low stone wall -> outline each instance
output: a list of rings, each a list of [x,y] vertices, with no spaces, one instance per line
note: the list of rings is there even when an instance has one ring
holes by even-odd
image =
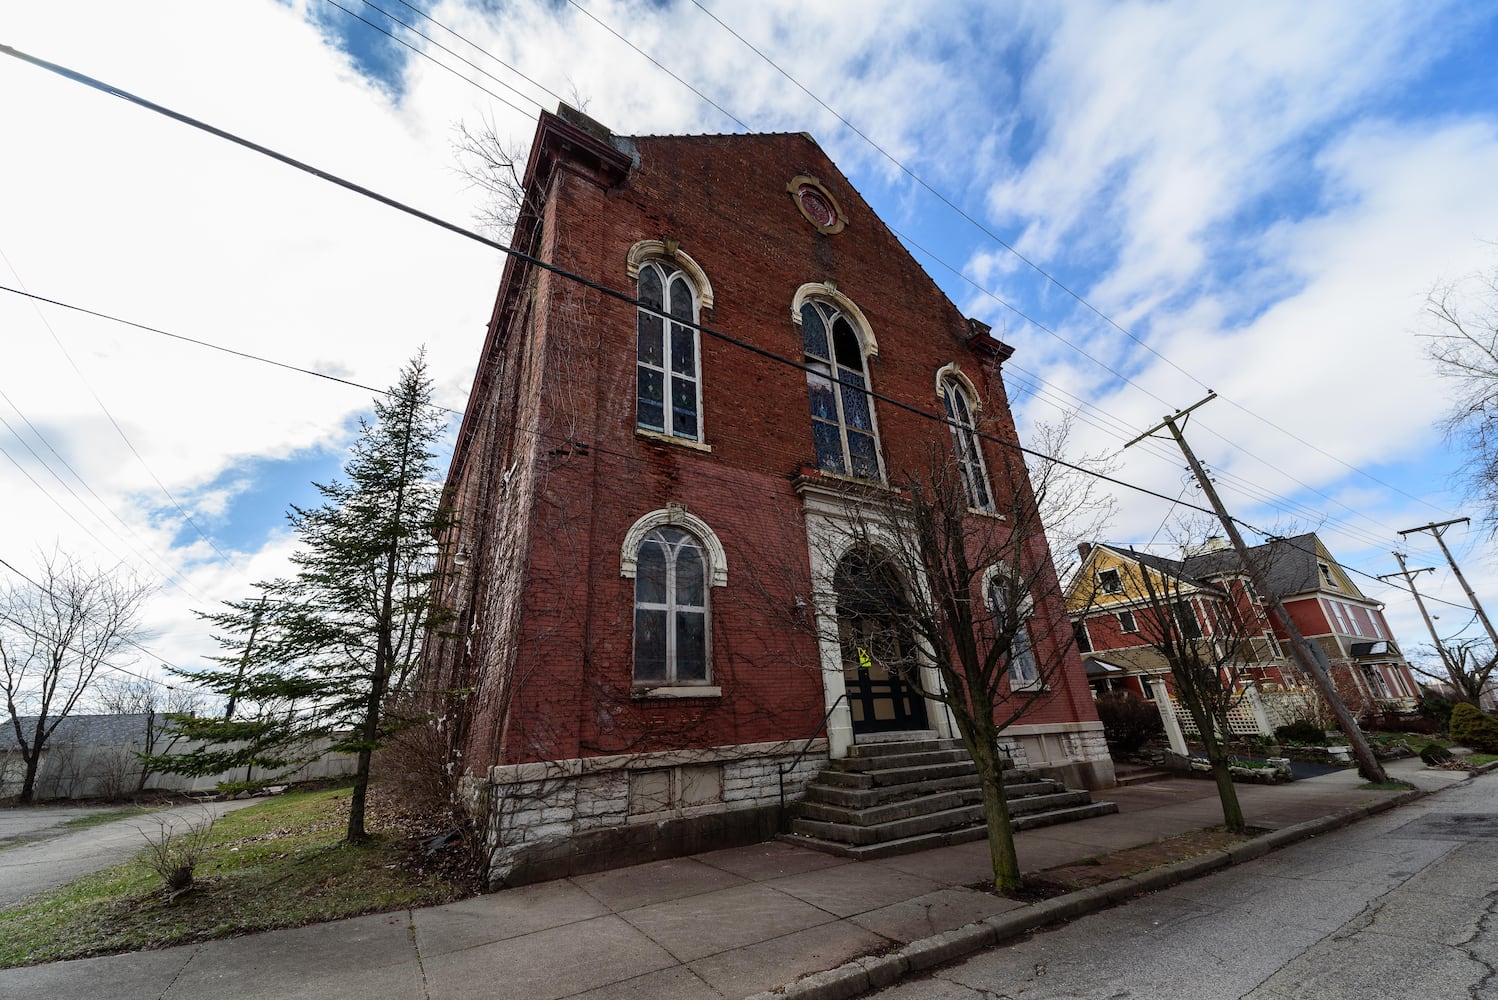
[[[485,781],[470,784],[470,796],[483,803],[491,862],[490,885],[514,885],[767,840],[779,830],[780,768],[790,763],[806,742],[794,741],[561,760],[490,768]],[[806,783],[828,764],[827,741],[817,740],[783,781],[787,804],[800,796]]]
[[[1114,787],[1117,783],[1112,759],[1107,746],[1101,721],[1010,726],[1001,732],[1000,741],[1008,750],[1017,767],[1034,769],[1064,782],[1068,787],[1095,790]]]

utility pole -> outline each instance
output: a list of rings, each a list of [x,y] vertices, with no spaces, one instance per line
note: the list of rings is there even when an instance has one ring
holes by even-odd
[[[1401,566],[1400,573],[1379,575],[1378,579],[1387,580],[1395,576],[1403,578],[1412,595],[1426,625],[1443,664],[1450,675],[1452,666],[1447,650],[1438,635],[1431,618],[1415,585],[1414,579],[1420,572],[1434,572],[1434,568],[1428,567],[1411,570],[1407,567],[1404,557],[1400,552],[1392,553]]]
[[[1357,724],[1336,690],[1324,661],[1324,654],[1318,646],[1308,642],[1288,614],[1279,598],[1260,577],[1234,520],[1228,513],[1209,477],[1189,446],[1180,427],[1192,411],[1215,399],[1215,392],[1209,392],[1207,397],[1187,408],[1170,415],[1126,444],[1125,449],[1163,429],[1169,430],[1222,524],[1242,564],[1260,594],[1268,602],[1271,618],[1276,627],[1289,636],[1297,664],[1314,682],[1333,711],[1344,734],[1348,739],[1362,775],[1370,782],[1385,783],[1388,779]]]
[[[1444,529],[1454,524],[1467,523],[1471,520],[1466,517],[1399,531],[1402,537],[1416,532],[1429,531],[1436,539],[1454,574],[1468,596],[1471,603],[1494,645],[1498,650],[1498,636],[1475,594],[1463,575],[1443,539]]]

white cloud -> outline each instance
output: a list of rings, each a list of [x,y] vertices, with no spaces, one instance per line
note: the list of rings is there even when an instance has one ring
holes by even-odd
[[[1021,406],[1022,425],[1078,398],[1092,402],[1082,444],[1112,447],[1212,387],[1317,446],[1291,440],[1220,400],[1199,414],[1192,435],[1247,518],[1277,520],[1263,492],[1288,493],[1349,523],[1336,551],[1373,563],[1382,526],[1422,523],[1436,511],[1352,475],[1316,447],[1392,479],[1419,461],[1426,479],[1406,487],[1446,511],[1453,503],[1432,470],[1452,464],[1429,428],[1441,398],[1410,334],[1429,286],[1482,266],[1498,228],[1498,144],[1492,112],[1416,110],[1405,89],[1448,55],[1463,9],[1427,4],[1031,4],[1015,7],[889,3],[708,5],[890,152],[1093,301],[1200,383],[1105,325],[977,234],[692,5],[590,0],[588,8],[758,130],[812,130],[885,218],[1143,388],[1130,388],[981,294],[928,268],[969,313],[988,320],[1020,350],[1012,363],[1048,386]],[[0,159],[0,251],[34,291],[379,387],[425,342],[442,403],[462,407],[502,263],[500,255],[217,140],[11,60],[2,61],[0,125],[17,154]],[[339,452],[368,394],[47,307],[45,317],[84,375],[75,374],[30,305],[0,293],[6,356],[0,385],[109,506],[74,499],[0,429],[0,444],[85,525],[86,532],[3,460],[9,526],[0,528],[0,558],[52,541],[182,577],[152,605],[163,657],[189,661],[204,654],[204,632],[186,610],[244,594],[250,581],[284,572],[289,543],[272,508],[226,565],[171,512],[156,477],[215,530],[253,486],[245,471],[260,462]],[[451,123],[491,111],[500,133],[528,143],[536,107],[466,67],[462,72],[526,109],[515,113],[429,61],[408,56],[401,88],[369,82],[329,40],[336,31],[367,31],[317,3],[32,5],[9,16],[6,43],[74,67],[462,223],[476,198],[452,168]],[[430,13],[566,99],[579,93],[591,114],[621,133],[725,131],[736,127],[570,6],[536,1],[483,7],[447,0]],[[1164,445],[1130,449],[1123,475],[1173,497],[1181,491],[1180,460]],[[1119,539],[1148,538],[1165,514],[1161,500],[1129,501]],[[506,80],[513,76],[428,24],[422,30]],[[91,397],[85,377],[151,469],[135,459]],[[514,81],[547,109],[557,97]],[[1368,516],[1359,520],[1303,483]],[[1262,464],[1209,433],[1243,444]]]

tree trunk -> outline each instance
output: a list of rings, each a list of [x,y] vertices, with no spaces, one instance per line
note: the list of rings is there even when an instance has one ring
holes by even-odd
[[[36,748],[30,756],[25,758],[26,766],[22,787],[18,797],[18,802],[23,805],[32,803],[34,799],[35,785],[40,762],[41,752],[40,748]]]
[[[1215,733],[1205,728],[1201,728],[1202,736],[1217,787],[1223,815],[1225,828],[1231,833],[1243,833],[1246,827],[1241,807],[1237,797],[1228,759],[1224,746]]]
[[[980,744],[970,748],[978,771],[987,830],[994,887],[1003,893],[1018,890],[1022,884],[1005,791],[1005,781],[995,734],[986,734],[987,738]]]

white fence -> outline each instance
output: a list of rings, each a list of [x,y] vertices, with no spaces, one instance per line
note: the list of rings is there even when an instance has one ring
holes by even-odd
[[[1235,736],[1255,735],[1272,736],[1277,727],[1314,716],[1320,696],[1311,689],[1292,689],[1262,693],[1254,688],[1247,688],[1243,698],[1228,712],[1228,723],[1231,734]],[[1170,712],[1183,734],[1193,737],[1199,736],[1199,732],[1189,712],[1163,691],[1159,706],[1162,713]]]
[[[34,792],[36,800],[96,798],[114,798],[132,794],[143,788],[186,792],[211,791],[221,782],[271,779],[288,783],[351,774],[356,766],[353,755],[326,751],[326,744],[314,748],[319,754],[304,766],[284,774],[257,768],[252,771],[242,768],[220,774],[199,777],[151,772],[142,776],[137,744],[80,746],[63,740],[44,747]],[[26,766],[19,751],[0,749],[0,798],[20,794]],[[172,747],[172,752],[186,752],[191,748],[179,743]]]

